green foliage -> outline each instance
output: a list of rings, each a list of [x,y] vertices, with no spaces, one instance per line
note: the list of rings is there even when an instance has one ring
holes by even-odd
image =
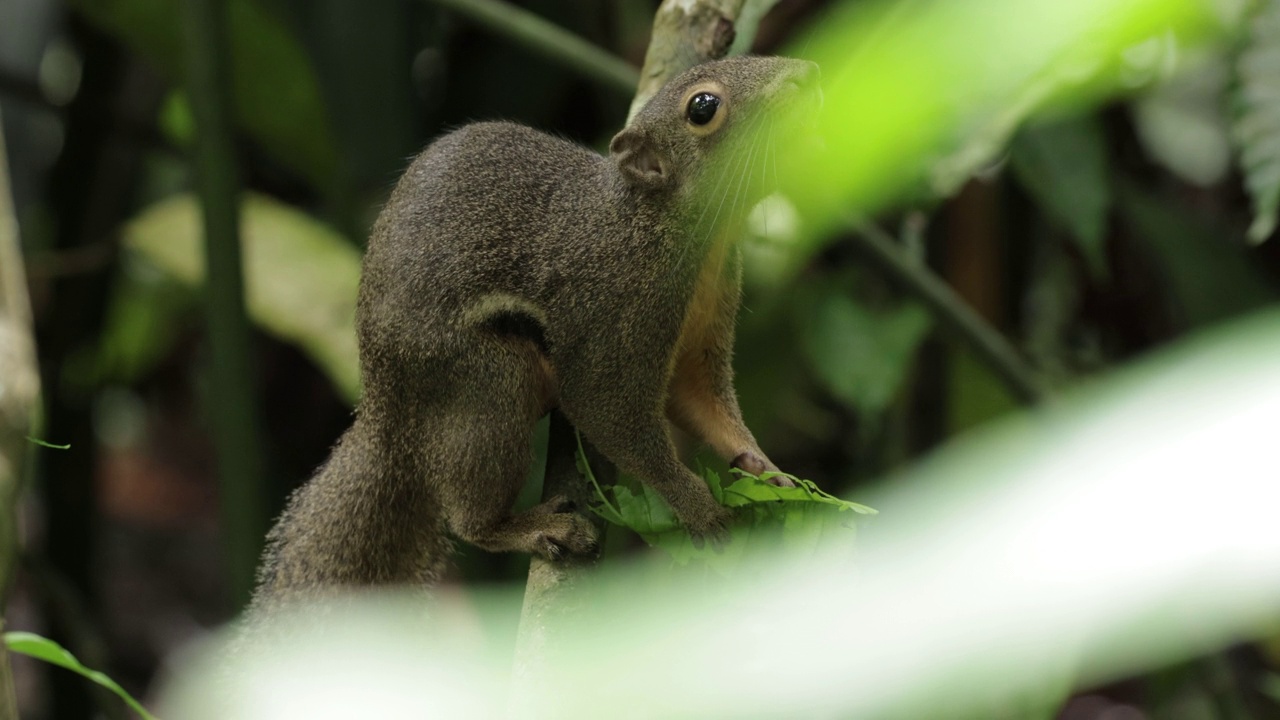
[[[26,436],[26,439],[31,443],[38,446],[51,449],[62,450],[67,450],[71,448],[70,444],[55,444],[30,436]]]
[[[1150,158],[1186,181],[1201,187],[1210,187],[1222,181],[1231,168],[1232,152],[1227,108],[1225,101],[1230,72],[1225,52],[1213,48],[1196,53],[1176,75],[1145,92],[1130,103],[1135,130]]]
[[[138,262],[122,262],[107,308],[103,332],[96,353],[85,361],[92,361],[93,367],[84,368],[84,377],[95,383],[114,382],[133,383],[144,377],[170,352],[180,333],[184,321],[194,309],[197,298],[190,289],[141,258],[132,258]]]
[[[917,349],[926,336],[932,324],[930,316],[920,305],[910,303],[884,309],[873,308],[852,298],[846,289],[833,283],[818,295],[812,308],[806,308],[802,319],[804,351],[817,376],[834,395],[866,415],[884,411],[898,395],[911,367]]]
[[[1276,295],[1245,256],[1241,244],[1229,241],[1231,236],[1181,207],[1165,202],[1134,186],[1124,186],[1120,194],[1120,206],[1126,218],[1150,250],[1171,287],[1175,301],[1188,323],[1194,326],[1224,320],[1275,301]]]
[[[801,208],[811,249],[852,209],[866,216],[931,176],[937,193],[948,193],[997,155],[1019,123],[1050,107],[1061,112],[1118,90],[1133,80],[1126,76],[1126,50],[1157,37],[1188,43],[1221,29],[1208,4],[1199,0],[1087,0],[1053,4],[1008,0],[978,0],[962,3],[912,3],[912,12],[900,12],[902,3],[852,3],[835,10],[813,35],[811,56],[824,67],[826,105],[818,126],[823,150],[810,153],[788,179],[789,194]]]
[[[853,514],[875,515],[876,511],[864,505],[843,500],[822,491],[810,481],[792,477],[797,487],[785,488],[772,485],[766,480],[780,473],[769,472],[757,477],[734,470],[738,477],[726,485],[715,470],[703,468],[701,473],[717,502],[736,511],[731,531],[732,540],[722,547],[701,543],[696,544],[681,526],[662,497],[647,485],[625,477],[616,485],[603,489],[594,477],[579,440],[578,467],[593,486],[600,502],[591,509],[608,522],[631,529],[649,544],[668,553],[677,565],[699,563],[728,576],[753,554],[779,547],[800,554],[812,554],[822,545],[836,547],[852,543],[855,529]]]
[[[1017,411],[1020,406],[1004,384],[991,372],[990,368],[979,362],[971,353],[957,351],[951,355],[948,366],[949,394],[947,399],[948,425],[949,433],[955,436]]]
[[[265,330],[298,345],[322,368],[347,400],[353,403],[360,393],[354,322],[354,311],[359,278],[360,254],[341,235],[302,211],[263,196],[249,194],[242,204],[241,222],[248,314]],[[123,233],[126,246],[183,283],[198,287],[203,281],[202,231],[197,206],[192,196],[180,195],[152,206],[125,226]]]
[[[15,631],[4,633],[5,645],[9,651],[29,656],[58,666],[74,672],[110,690],[118,696],[144,720],[157,720],[141,704],[111,678],[101,672],[85,667],[67,650],[51,640],[32,633]]]
[[[339,185],[337,148],[316,75],[304,50],[286,26],[254,0],[232,0],[228,3],[232,64],[232,82],[237,121],[276,160],[302,176],[323,192],[334,194]],[[180,82],[185,60],[180,29],[178,0],[72,0],[72,5],[88,19],[113,34],[150,61],[155,68]],[[166,106],[166,129],[180,134],[191,129],[191,123],[177,120],[191,115],[180,96],[174,96]]]
[[[1108,213],[1111,201],[1110,176],[1105,139],[1100,122],[1092,116],[1083,116],[1024,128],[1015,138],[1010,149],[1012,165],[1020,181],[1055,220],[1069,231],[1094,278],[1106,278],[1108,271],[1105,247]]]
[[[1265,1],[1258,3],[1258,10],[1249,23],[1249,40],[1237,61],[1238,87],[1235,99],[1236,112],[1235,133],[1246,184],[1255,205],[1255,218],[1248,237],[1259,243],[1274,232],[1280,207],[1280,2]]]

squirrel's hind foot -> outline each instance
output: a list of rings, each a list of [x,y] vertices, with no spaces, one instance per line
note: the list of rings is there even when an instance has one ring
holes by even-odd
[[[533,553],[552,561],[559,561],[572,556],[593,558],[599,555],[600,550],[595,527],[579,513],[571,512],[552,512],[545,515],[546,525],[536,533]],[[565,503],[571,507],[573,503]]]

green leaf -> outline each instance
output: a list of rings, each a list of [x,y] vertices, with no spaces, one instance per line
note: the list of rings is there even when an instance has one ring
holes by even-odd
[[[191,142],[195,133],[195,125],[194,112],[184,92],[178,91],[170,92],[161,105],[157,120],[159,127],[166,137],[176,145],[185,146]]]
[[[86,667],[79,662],[72,654],[57,643],[33,633],[15,631],[4,633],[5,644],[9,651],[29,656],[72,671],[112,691],[140,716],[145,720],[156,720],[153,716],[134,698],[114,681],[104,674]]]
[[[132,384],[145,375],[167,355],[181,335],[184,323],[190,318],[198,300],[190,288],[148,263],[127,261],[122,263],[109,297],[101,340],[95,352],[87,354],[85,361],[90,366],[75,374],[96,386],[108,381]]]
[[[302,46],[283,23],[253,0],[228,0],[232,85],[237,121],[261,145],[266,153],[328,194],[335,192],[339,165],[335,142],[314,69]],[[72,5],[86,18],[123,41],[177,85],[183,85],[184,56],[178,0],[72,0]],[[182,127],[180,100],[171,97],[165,108],[165,126],[171,132]]]
[[[1053,219],[1069,231],[1094,277],[1102,279],[1108,275],[1105,247],[1107,217],[1111,201],[1109,171],[1103,130],[1095,117],[1087,116],[1027,127],[1017,135],[1011,147],[1012,166],[1020,181]]]
[[[360,272],[360,253],[335,231],[295,208],[261,196],[249,194],[242,203],[241,218],[247,304],[250,317],[265,330],[302,348],[321,368],[348,401],[354,402],[359,394],[359,376],[354,324],[354,312]],[[203,232],[196,202],[190,195],[180,195],[151,206],[123,228],[124,245],[185,284],[195,286],[203,284]]]
[[[923,308],[912,303],[885,310],[868,308],[853,299],[837,286],[832,286],[817,299],[816,306],[802,323],[804,330],[802,342],[806,357],[820,380],[838,397],[864,413],[875,413],[887,408],[900,391],[918,346],[924,339],[931,325],[931,318]]]
[[[1239,147],[1241,166],[1245,176],[1245,184],[1254,202],[1255,218],[1248,237],[1255,242],[1262,242],[1275,231],[1280,203],[1280,2],[1260,2],[1256,13],[1249,21],[1248,40],[1237,60],[1238,87],[1234,102],[1236,113],[1234,135]]]
[[[1230,233],[1210,225],[1178,204],[1162,200],[1135,186],[1125,185],[1119,195],[1122,209],[1129,223],[1150,250],[1171,285],[1176,302],[1189,325],[1196,326],[1228,319],[1275,301],[1276,294],[1263,279],[1248,258],[1242,241],[1237,237],[1233,240]]]
[[[739,476],[737,480],[723,490],[726,506],[739,507],[757,503],[784,502],[814,503],[832,506],[842,512],[851,511],[859,514],[876,515],[877,511],[867,506],[844,500],[819,489],[812,481],[776,472],[767,472],[758,477],[735,469],[731,471]],[[796,483],[796,487],[780,487],[767,482],[772,477],[784,475]],[[711,470],[704,470],[704,477],[714,478],[714,484],[719,485],[720,481],[719,476]]]
[[[579,442],[578,466],[595,488],[600,504],[591,509],[608,522],[628,528],[640,535],[648,544],[668,554],[677,566],[698,562],[723,574],[731,574],[751,553],[779,547],[802,554],[812,554],[823,538],[845,536],[850,543],[853,537],[852,515],[877,513],[869,507],[840,499],[822,491],[808,480],[793,478],[797,487],[779,488],[767,482],[776,472],[757,477],[734,470],[741,476],[725,487],[718,473],[704,467],[702,475],[712,493],[722,504],[735,510],[736,518],[731,529],[732,540],[719,549],[708,543],[698,548],[678,522],[662,497],[648,486],[626,477],[617,485],[602,489],[594,477]]]
[[[1139,96],[1130,104],[1135,130],[1150,157],[1184,180],[1202,187],[1209,187],[1222,181],[1231,169],[1232,157],[1231,129],[1225,102],[1231,70],[1224,52],[1198,52],[1196,59],[1176,75]]]
[[[948,380],[949,396],[946,401],[948,426],[952,435],[956,435],[1021,409],[1020,403],[1009,393],[1008,386],[992,373],[990,367],[977,359],[969,351],[955,352],[948,364]]]
[[[26,439],[30,442],[38,446],[52,449],[63,450],[67,450],[71,448],[70,444],[55,444],[30,436],[26,436]]]

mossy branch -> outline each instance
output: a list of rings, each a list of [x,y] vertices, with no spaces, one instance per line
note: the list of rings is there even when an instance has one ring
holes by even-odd
[[[733,49],[738,52],[749,51],[749,39],[754,37],[757,23],[778,0],[664,0],[656,13],[652,33],[638,87],[628,115],[628,123],[652,96],[672,77],[695,65],[724,57]]]

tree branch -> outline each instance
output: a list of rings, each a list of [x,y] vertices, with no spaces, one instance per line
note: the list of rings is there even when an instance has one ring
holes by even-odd
[[[640,75],[640,84],[630,107],[628,123],[660,88],[676,75],[696,65],[725,57],[730,52],[737,54],[748,52],[759,22],[779,0],[663,0],[655,16],[653,32]]]
[[[553,563],[536,556],[531,559],[514,659],[512,700],[509,715],[516,717],[529,716],[526,700],[536,692],[546,668],[549,649],[562,623],[572,620],[582,603],[582,595],[579,591],[594,561],[578,558]],[[575,429],[559,411],[555,410],[551,414],[548,436],[547,462],[542,495],[544,501],[559,494],[571,500],[596,526],[599,537],[603,539],[604,524],[586,510],[592,498],[577,468],[576,455],[578,444]],[[597,457],[592,457],[592,468],[598,468],[605,464]]]
[[[629,96],[635,89],[639,78],[635,68],[614,55],[592,44],[535,14],[499,0],[427,0],[452,11],[543,56],[557,62],[613,91]]]

